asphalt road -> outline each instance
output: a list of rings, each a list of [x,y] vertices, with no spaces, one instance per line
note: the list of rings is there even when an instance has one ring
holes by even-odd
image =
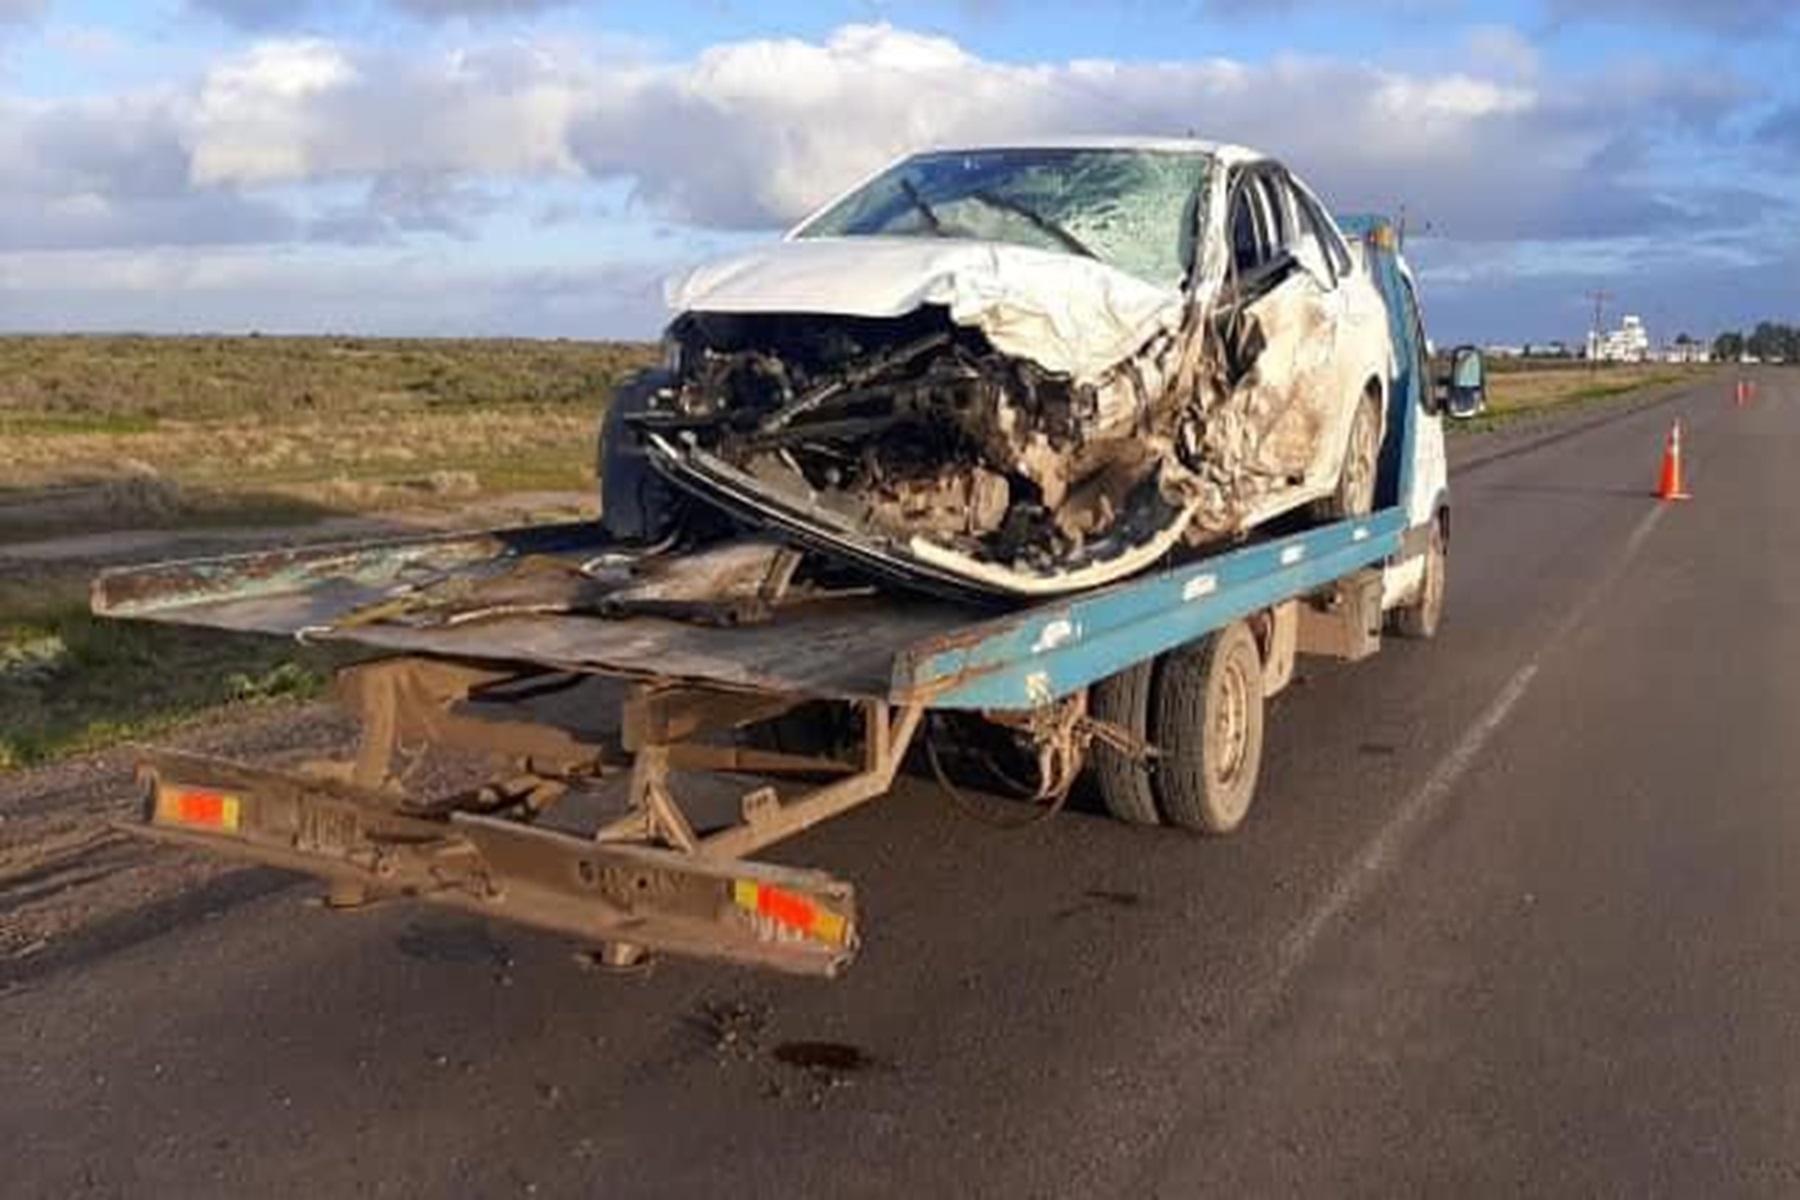
[[[411,908],[329,916],[262,874],[163,906],[0,997],[0,1191],[9,1196],[987,1196],[1543,1194],[1793,1195],[1800,1187],[1800,381],[1770,374],[1754,409],[1734,410],[1720,381],[1656,408],[1465,470],[1458,477],[1449,624],[1435,645],[1398,644],[1359,668],[1316,666],[1275,707],[1260,805],[1244,835],[1226,844],[1129,829],[1080,810],[1018,834],[969,823],[920,782],[786,849],[859,882],[870,941],[847,979],[823,985],[678,962],[624,980],[578,969],[560,941]],[[1646,497],[1672,416],[1685,416],[1692,504],[1661,509]]]

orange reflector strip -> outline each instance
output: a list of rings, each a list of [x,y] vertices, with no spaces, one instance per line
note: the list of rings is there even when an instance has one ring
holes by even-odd
[[[780,888],[744,880],[735,880],[733,886],[734,903],[742,910],[762,916],[777,924],[834,945],[843,945],[848,935],[849,921],[843,915],[822,907],[806,897]]]
[[[235,832],[239,828],[242,806],[239,798],[229,794],[171,786],[159,786],[156,796],[154,819],[157,823],[186,825],[227,832]]]

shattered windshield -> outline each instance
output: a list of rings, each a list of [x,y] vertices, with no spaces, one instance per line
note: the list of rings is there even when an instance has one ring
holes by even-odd
[[[801,238],[880,236],[963,238],[1004,242],[1090,257],[1158,285],[1177,288],[1184,279],[1212,157],[1201,152],[1087,148],[1046,148],[942,152],[916,156],[901,162],[802,226],[794,235]]]

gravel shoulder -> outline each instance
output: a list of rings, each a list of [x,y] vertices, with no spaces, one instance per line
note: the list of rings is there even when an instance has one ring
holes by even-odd
[[[37,769],[0,775],[0,989],[28,965],[34,970],[67,956],[84,935],[129,912],[154,906],[245,871],[227,860],[156,845],[130,836],[113,825],[134,816],[139,800],[132,773],[134,750],[126,746]],[[354,728],[347,716],[333,705],[317,704],[296,708],[229,711],[166,740],[169,745],[195,751],[272,762],[292,762],[340,751],[353,742]]]

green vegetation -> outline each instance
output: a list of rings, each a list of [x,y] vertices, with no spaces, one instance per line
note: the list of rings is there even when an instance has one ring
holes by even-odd
[[[65,569],[0,580],[0,770],[24,768],[57,758],[163,732],[227,705],[263,705],[307,699],[317,694],[346,655],[340,650],[302,647],[282,639],[96,619],[86,611],[86,576]]]
[[[1535,420],[1555,416],[1577,408],[1626,399],[1651,390],[1688,381],[1704,375],[1710,368],[1654,364],[1594,366],[1580,362],[1553,365],[1496,360],[1489,364],[1489,409],[1483,416],[1451,427],[1458,432],[1482,432],[1511,426],[1523,420]]]
[[[19,437],[76,434],[120,435],[150,432],[158,427],[158,418],[140,414],[52,414],[13,416],[0,410],[0,436]]]
[[[617,380],[648,363],[652,350],[642,345],[566,341],[386,339],[338,337],[174,337],[69,335],[0,337],[0,421],[12,416],[141,421],[293,420],[308,415],[576,407],[591,415]]]
[[[324,512],[412,507],[499,491],[584,489],[592,483],[593,434],[612,388],[655,357],[649,345],[560,341],[248,337],[0,336],[0,540],[79,531],[302,519]]]
[[[1759,323],[1748,335],[1738,331],[1729,331],[1718,336],[1713,345],[1713,357],[1722,362],[1733,362],[1747,355],[1765,362],[1800,363],[1800,328],[1781,323],[1764,321]]]

